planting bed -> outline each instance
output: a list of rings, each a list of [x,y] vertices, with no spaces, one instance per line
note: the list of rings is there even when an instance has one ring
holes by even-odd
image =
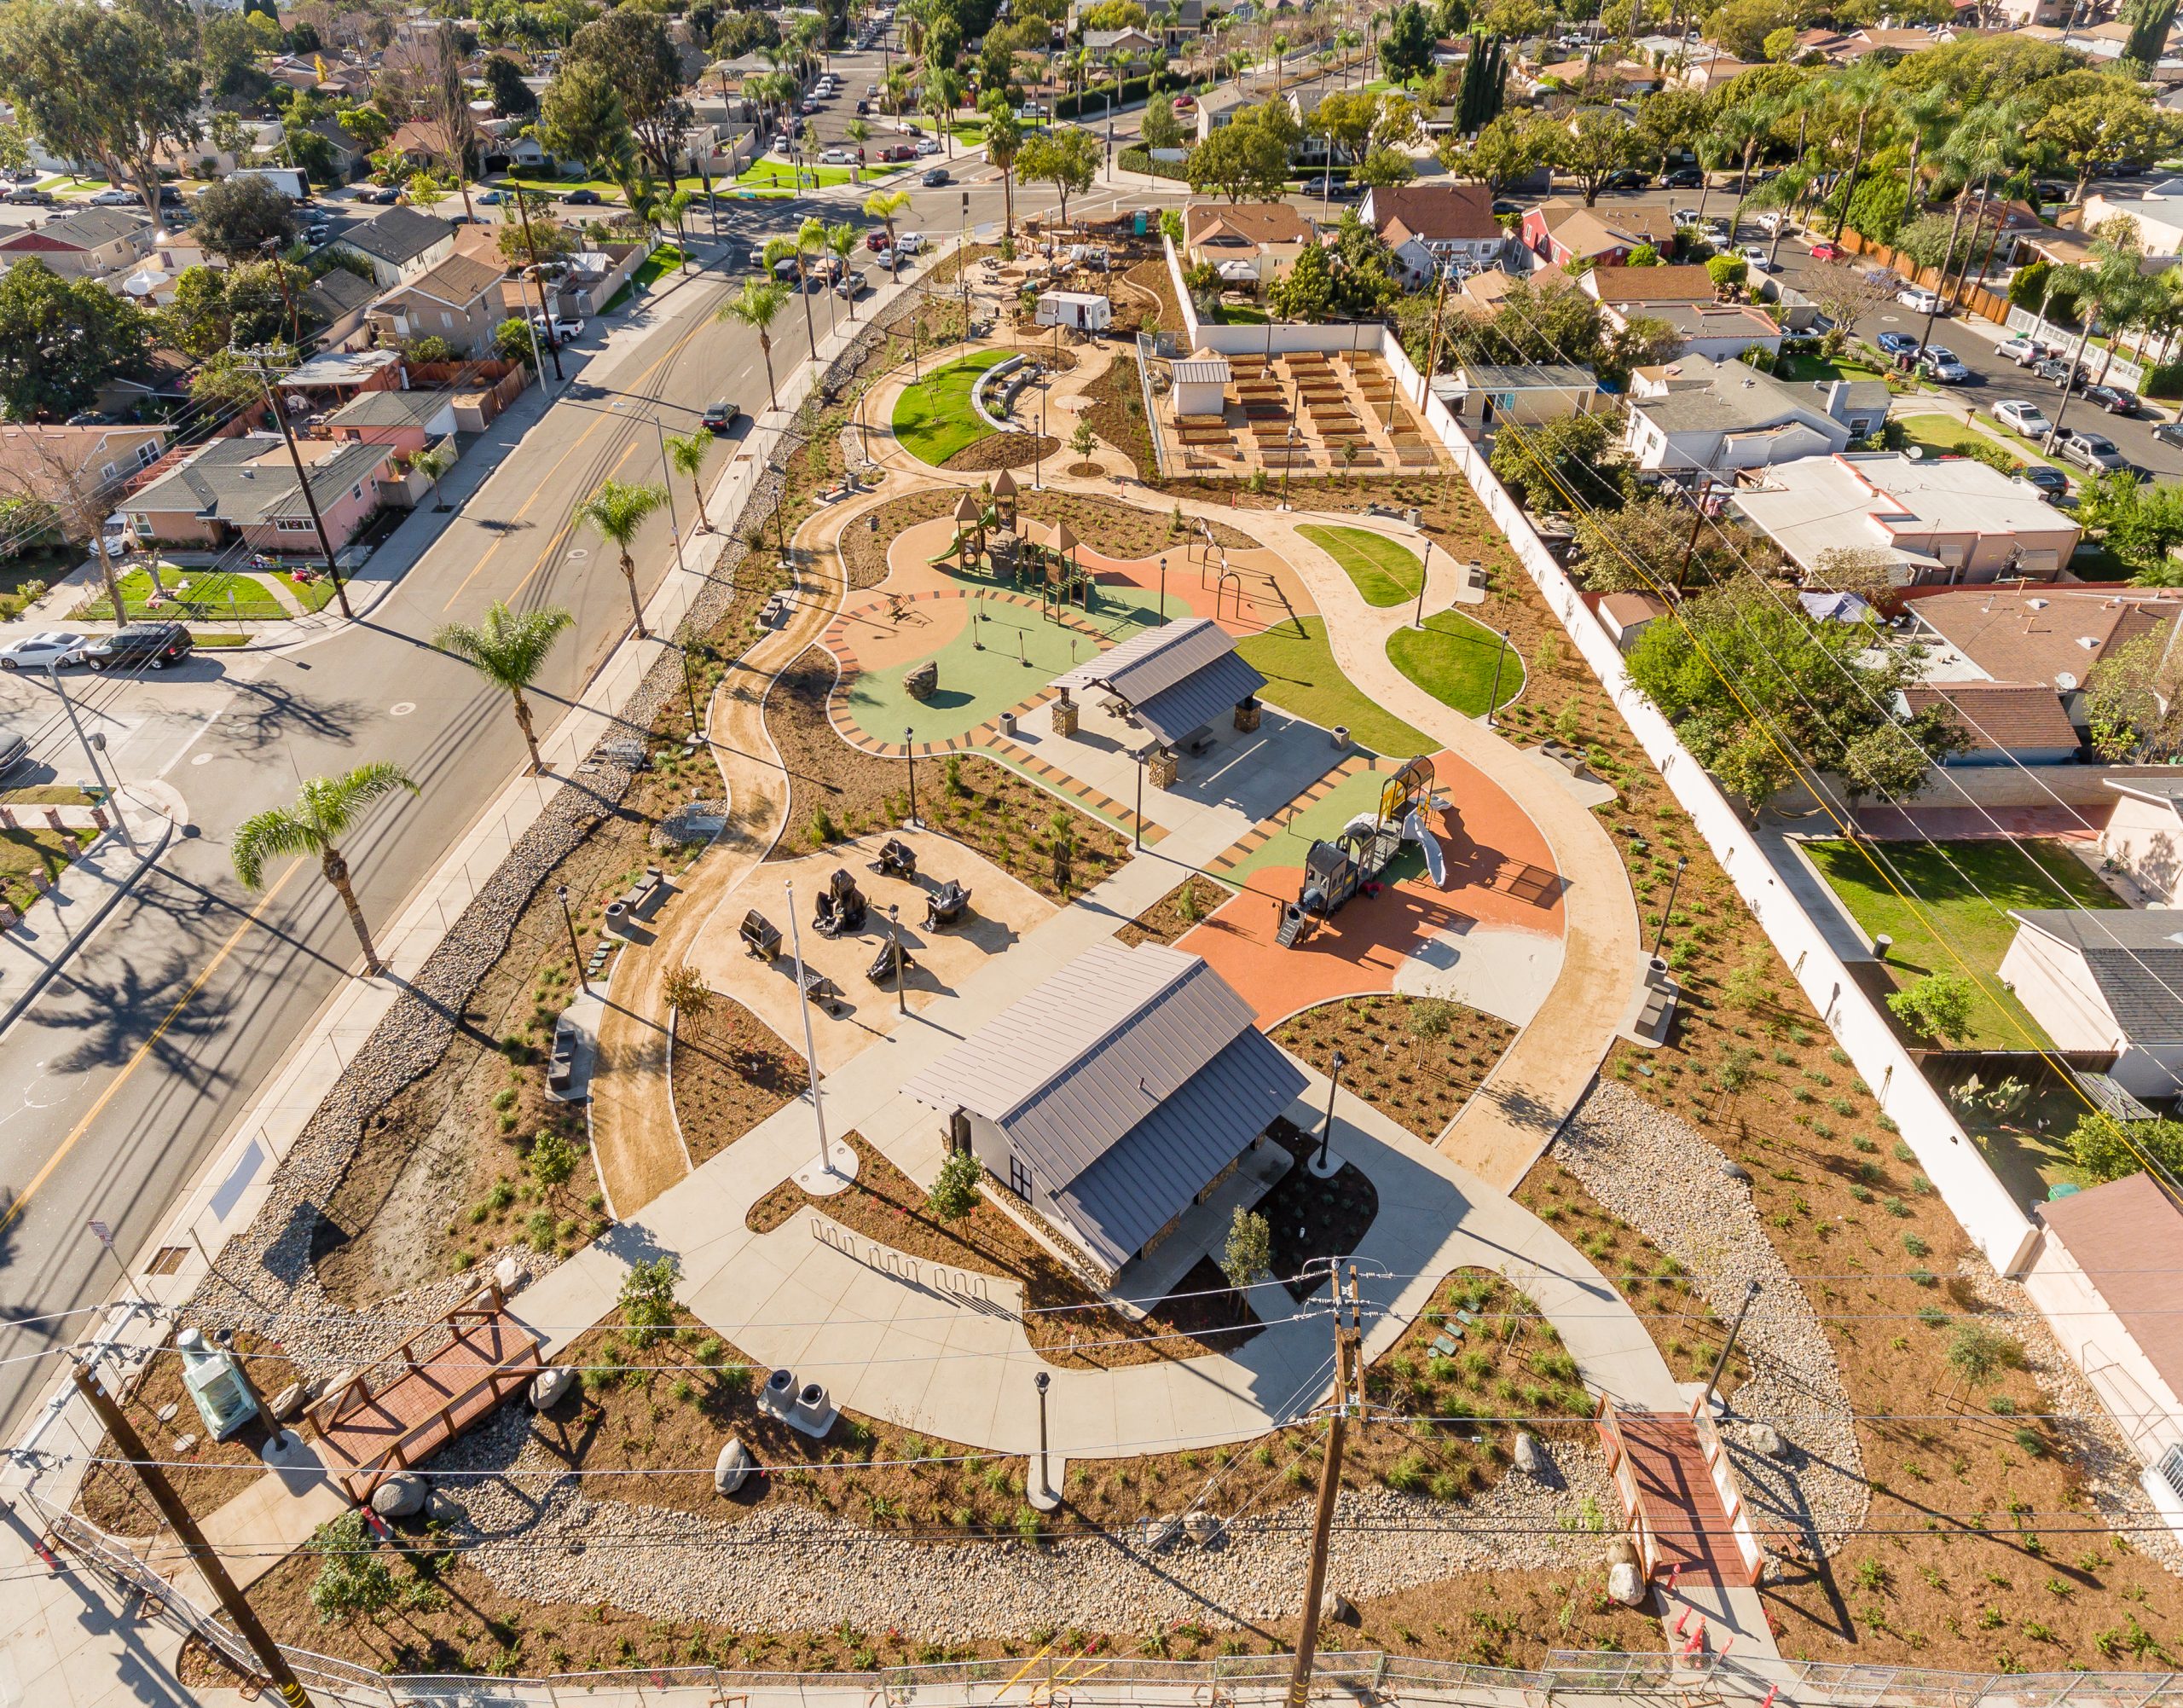
[[[676,1118],[693,1164],[700,1166],[808,1090],[808,1076],[802,1060],[742,1004],[715,993],[701,1015],[677,1014],[674,1045],[672,1091]]]
[[[1131,947],[1147,941],[1172,945],[1230,898],[1230,890],[1208,878],[1194,875],[1115,933],[1118,941]]]
[[[1505,1021],[1451,1001],[1395,995],[1348,999],[1322,1004],[1286,1021],[1271,1033],[1274,1040],[1323,1074],[1331,1074],[1331,1055],[1338,1047],[1345,1057],[1342,1086],[1428,1143],[1436,1140],[1513,1042],[1517,1029]]]

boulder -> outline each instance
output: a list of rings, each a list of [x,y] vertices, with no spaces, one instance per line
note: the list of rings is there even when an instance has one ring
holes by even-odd
[[[513,1254],[502,1256],[495,1265],[493,1273],[495,1281],[504,1294],[514,1291],[521,1276],[520,1265]]]
[[[292,1421],[301,1413],[310,1398],[310,1390],[305,1383],[298,1381],[290,1384],[279,1392],[269,1402],[269,1410],[275,1421],[284,1423]]]
[[[1749,1170],[1732,1159],[1723,1157],[1719,1162],[1720,1171],[1728,1178],[1744,1184],[1751,1183],[1753,1177]]]
[[[904,691],[913,699],[922,701],[929,698],[939,687],[939,674],[936,662],[929,660],[905,674],[903,680]]]
[[[1321,1605],[1322,1621],[1357,1626],[1361,1625],[1361,1617],[1353,1604],[1338,1591],[1329,1589],[1324,1594]]]
[[[381,1482],[370,1497],[371,1509],[385,1519],[400,1519],[412,1517],[424,1510],[430,1491],[424,1478],[411,1473],[396,1473]]]
[[[739,1491],[752,1473],[754,1462],[749,1450],[738,1438],[731,1437],[725,1443],[716,1460],[714,1479],[716,1491],[722,1497],[731,1496]]]
[[[1538,1439],[1528,1432],[1519,1432],[1514,1439],[1512,1456],[1514,1468],[1537,1480],[1544,1480],[1550,1462]]]
[[[1626,1536],[1616,1536],[1607,1543],[1607,1557],[1610,1564],[1626,1564],[1636,1567],[1639,1563],[1639,1555],[1634,1543]]]
[[[1633,1608],[1642,1605],[1647,1597],[1647,1587],[1644,1578],[1636,1563],[1618,1561],[1610,1566],[1607,1584],[1607,1593],[1614,1601]]]
[[[529,1402],[534,1410],[543,1411],[549,1410],[576,1389],[578,1381],[576,1370],[568,1367],[552,1367],[543,1370],[534,1379],[529,1392]]]
[[[1190,1541],[1200,1547],[1210,1546],[1219,1536],[1222,1527],[1219,1520],[1213,1514],[1202,1509],[1194,1509],[1184,1516],[1182,1522],[1184,1532]]]
[[[1789,1450],[1787,1445],[1779,1432],[1770,1426],[1762,1423],[1752,1423],[1745,1429],[1745,1440],[1753,1450],[1775,1459],[1786,1458]]]

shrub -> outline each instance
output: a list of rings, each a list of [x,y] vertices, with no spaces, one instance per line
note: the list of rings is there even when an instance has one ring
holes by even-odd
[[[1949,1365],[1969,1381],[1983,1381],[2001,1369],[2020,1366],[2024,1356],[2017,1341],[1981,1324],[1966,1323],[1958,1326],[1947,1354]]]
[[[1948,973],[1931,973],[1920,978],[1907,987],[1890,993],[1885,999],[1891,1010],[1914,1036],[1925,1040],[1961,1039],[1969,1037],[1976,988],[1967,977]]]
[[[675,1308],[675,1290],[680,1280],[680,1260],[670,1253],[634,1264],[622,1282],[618,1299],[623,1323],[628,1326],[632,1344],[640,1348],[649,1346],[660,1339],[672,1320]]]
[[[2066,1140],[2075,1164],[2096,1181],[2109,1181],[2145,1169],[2148,1159],[2171,1174],[2183,1170],[2183,1123],[2164,1119],[2122,1124],[2110,1115],[2097,1112],[2081,1117]]]
[[[978,1202],[982,1167],[973,1152],[966,1149],[952,1151],[944,1161],[928,1198],[928,1207],[943,1221],[953,1221],[968,1213]]]
[[[1246,1288],[1272,1277],[1271,1225],[1264,1216],[1238,1205],[1234,1208],[1229,1236],[1219,1265],[1234,1287]]]
[[[535,1136],[527,1164],[533,1178],[542,1187],[554,1187],[568,1180],[576,1167],[580,1155],[575,1144],[556,1132],[542,1129]]]
[[[400,1593],[385,1560],[380,1556],[359,1512],[348,1512],[319,1528],[309,1545],[320,1559],[320,1568],[310,1590],[310,1601],[321,1625],[363,1618],[373,1621],[396,1606]]]
[[[1418,1036],[1427,1039],[1438,1039],[1446,1036],[1453,1028],[1457,1011],[1455,1004],[1439,999],[1424,999],[1414,1005],[1409,1016],[1409,1028]]]
[[[670,970],[663,981],[663,995],[679,1017],[686,1016],[693,1020],[701,1018],[711,1007],[713,995],[703,977],[695,969],[685,962]]]

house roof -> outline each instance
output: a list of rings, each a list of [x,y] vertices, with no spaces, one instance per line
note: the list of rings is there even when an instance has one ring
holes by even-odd
[[[375,427],[421,426],[452,408],[453,396],[446,391],[413,390],[377,390],[362,392],[326,419],[328,426]]]
[[[387,292],[387,299],[410,295],[422,295],[457,308],[466,308],[500,284],[505,270],[470,253],[452,253],[424,273]]]
[[[131,497],[129,508],[144,512],[185,512],[220,520],[235,527],[259,525],[276,519],[302,518],[310,513],[287,450],[277,434],[214,439],[193,457]],[[322,505],[375,472],[390,455],[384,445],[300,441],[312,491]]]
[[[1649,593],[1626,591],[1610,593],[1601,599],[1599,609],[1602,615],[1611,619],[1617,628],[1622,631],[1665,616],[1668,608],[1664,601]]]
[[[1255,248],[1266,245],[1302,244],[1312,240],[1312,229],[1308,220],[1297,210],[1283,201],[1279,203],[1194,204],[1186,211],[1186,248],[1214,246]]]
[[[1580,256],[1597,255],[1646,243],[1664,248],[1676,234],[1670,209],[1632,205],[1588,209],[1564,198],[1551,198],[1537,205],[1532,212],[1541,217],[1548,231],[1561,246]]]
[[[1824,431],[1841,431],[1817,397],[1740,362],[1710,362],[1711,371],[1694,383],[1678,384],[1660,395],[1631,398],[1629,405],[1667,433],[1747,431],[1799,421]],[[1689,359],[1693,363],[1706,360],[1699,356]]]
[[[378,294],[374,285],[341,267],[333,267],[313,282],[304,295],[304,304],[328,321],[335,321],[367,305]]]
[[[94,489],[89,495],[96,503],[103,496],[102,469],[112,463],[119,471],[113,491],[142,470],[137,453],[142,445],[164,446],[169,430],[165,425],[111,424],[72,426],[47,423],[0,423],[0,476],[9,489],[38,495],[61,507],[70,523],[69,476],[90,479]]]
[[[1578,391],[1589,392],[1597,388],[1596,376],[1591,369],[1575,364],[1546,363],[1495,364],[1464,364],[1453,377],[1459,382],[1453,395],[1461,396],[1467,391],[1508,392]],[[1437,391],[1443,382],[1437,378],[1433,384]]]
[[[1938,534],[1987,538],[2007,535],[2053,542],[2065,560],[2077,530],[2075,522],[2042,501],[2034,490],[1974,458],[1910,459],[1895,453],[1842,453],[1774,464],[1766,470],[1763,484],[1738,489],[1733,500],[1735,508],[1807,568],[1828,547],[1866,546],[1905,553],[1923,547],[1895,543],[1900,539]],[[2012,680],[2034,680],[2029,674],[2012,674]]]
[[[1754,339],[1781,337],[1781,327],[1761,310],[1746,304],[1698,304],[1671,302],[1633,304],[1637,314],[1665,321],[1687,339],[1742,336]]]
[[[1128,703],[1138,721],[1161,742],[1175,743],[1225,710],[1253,696],[1265,685],[1265,678],[1236,653],[1233,639],[1213,621],[1200,617],[1151,628],[1053,680],[1053,686],[1081,690],[1102,686]]]
[[[2140,1172],[2035,1206],[2034,1213],[2061,1244],[2171,1390],[2183,1392],[2183,1315],[2176,1311],[2174,1276],[2183,1269],[2183,1213],[2148,1173]]]
[[[0,240],[0,251],[19,247],[33,250],[59,246],[89,250],[97,248],[117,240],[149,229],[150,222],[142,214],[121,206],[87,207],[33,229],[26,228]]]
[[[1950,681],[1908,686],[1901,692],[1904,703],[1914,715],[1944,705],[1968,733],[1973,751],[2075,750],[2080,739],[2064,711],[2055,689],[2044,683]]]
[[[359,140],[342,125],[338,117],[327,116],[308,122],[304,128],[327,141],[335,148],[354,156],[361,156],[366,152]]]
[[[2008,591],[1965,588],[1937,593],[1912,601],[1913,613],[1972,666],[1994,680],[2060,685],[2058,679],[2066,674],[2081,686],[2109,650],[2151,632],[2183,607],[2174,597],[2155,601],[2113,592],[2075,593],[2057,589]]]
[[[1712,304],[1719,293],[1705,266],[1694,264],[1668,264],[1660,266],[1595,268],[1581,281],[1589,292],[1603,302],[1647,304],[1680,303]]]
[[[397,206],[343,232],[338,241],[368,255],[396,265],[413,259],[441,241],[451,238],[455,229],[446,221],[419,213],[412,208]]]
[[[965,1109],[995,1124],[1032,1167],[1035,1188],[1051,1195],[1108,1262],[1118,1265],[1179,1210],[1306,1086],[1305,1075],[1254,1027],[1252,1007],[1202,958],[1155,942],[1129,947],[1107,941],[1086,952],[908,1082],[907,1095],[940,1109]]]
[[[2183,1045],[2183,909],[2097,908],[2012,909],[2012,918],[2079,953],[2106,1004],[2128,1037],[2141,1047]]]
[[[1504,234],[1491,210],[1491,196],[1486,186],[1474,182],[1375,188],[1371,193],[1373,215],[1383,239],[1394,247],[1411,235],[1427,242],[1499,240]]]

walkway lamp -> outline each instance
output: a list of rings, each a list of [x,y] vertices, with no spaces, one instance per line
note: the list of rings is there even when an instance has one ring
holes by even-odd
[[[1338,1091],[1340,1074],[1346,1064],[1346,1058],[1338,1047],[1332,1055],[1329,1099],[1319,1149],[1312,1166],[1312,1173],[1318,1178],[1324,1178],[1332,1172],[1329,1158],[1330,1137],[1335,1097]]]

